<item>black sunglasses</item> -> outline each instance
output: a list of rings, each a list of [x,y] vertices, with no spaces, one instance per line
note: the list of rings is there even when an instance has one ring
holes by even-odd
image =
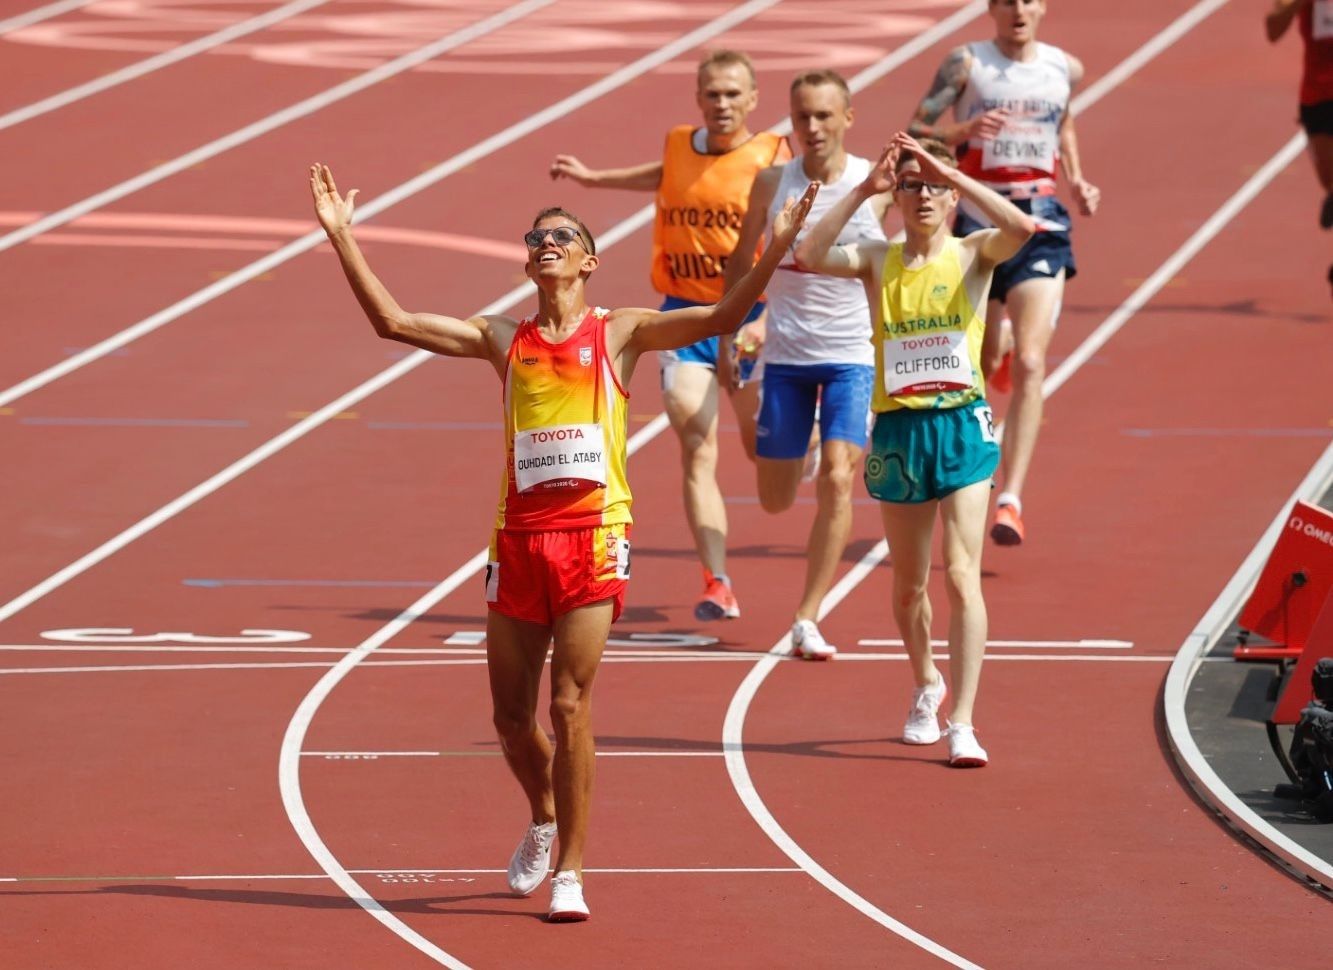
[[[583,243],[579,230],[565,226],[551,228],[535,228],[524,234],[523,238],[525,243],[530,250],[536,250],[543,244],[548,235],[552,238],[556,245],[563,247],[578,239],[587,251],[587,245]]]

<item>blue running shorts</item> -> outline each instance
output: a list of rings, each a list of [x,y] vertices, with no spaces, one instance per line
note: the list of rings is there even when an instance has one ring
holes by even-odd
[[[854,364],[817,364],[805,365],[765,364],[761,391],[761,400],[757,423],[757,455],[771,459],[796,459],[806,455],[817,408],[822,440],[843,440],[863,449],[867,439],[868,418],[874,380],[874,366]]]
[[[948,409],[901,409],[877,414],[865,462],[864,479],[870,495],[880,501],[900,503],[920,503],[943,498],[960,489],[992,477],[998,465],[1001,450],[994,436],[992,410],[983,398],[961,407]]]
[[[716,373],[720,338],[713,336],[676,350],[658,351],[659,362],[663,369],[672,364],[687,364],[705,366]],[[664,311],[696,306],[709,305],[667,296],[659,309]],[[742,361],[740,377],[745,381],[750,380],[757,361],[753,357]],[[758,318],[765,308],[765,304],[759,301],[751,310],[742,323],[748,323]]]

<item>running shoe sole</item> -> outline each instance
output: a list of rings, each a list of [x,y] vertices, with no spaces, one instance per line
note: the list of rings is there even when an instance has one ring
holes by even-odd
[[[1002,523],[995,523],[990,531],[990,536],[997,545],[1006,546],[1017,546],[1022,544],[1023,538],[1014,528]]]
[[[733,612],[711,601],[701,601],[694,606],[694,619],[703,622],[714,621],[724,619],[733,619],[739,617],[739,609]]]
[[[950,767],[959,768],[979,768],[987,766],[989,760],[967,757],[949,760]]]
[[[589,913],[577,911],[560,911],[547,914],[547,922],[556,923],[567,923],[587,921],[590,917]]]

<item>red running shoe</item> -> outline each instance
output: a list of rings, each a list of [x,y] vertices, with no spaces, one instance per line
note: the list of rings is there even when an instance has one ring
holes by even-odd
[[[996,544],[1003,546],[1016,546],[1022,544],[1024,537],[1024,529],[1020,514],[1014,506],[1006,504],[997,506],[995,514],[995,520],[990,533],[991,537]]]
[[[739,618],[740,612],[736,598],[727,582],[712,575],[709,571],[705,569],[705,591],[694,607],[695,620],[704,621]]]

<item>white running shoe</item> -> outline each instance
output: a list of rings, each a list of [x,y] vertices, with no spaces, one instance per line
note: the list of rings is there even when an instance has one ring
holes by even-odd
[[[936,683],[915,689],[903,733],[903,742],[910,744],[931,745],[941,739],[941,735],[938,720],[938,712],[947,694],[947,688],[943,679],[936,670]]]
[[[950,751],[949,764],[953,767],[965,768],[986,766],[988,762],[987,751],[978,743],[973,726],[968,724],[956,724],[950,723],[947,729]]]
[[[548,869],[551,847],[557,833],[556,822],[540,824],[534,822],[530,824],[524,836],[511,857],[507,875],[509,888],[517,895],[526,896],[532,893],[545,876]]]
[[[552,880],[552,896],[547,918],[549,922],[573,922],[586,920],[591,916],[583,896],[583,888],[577,874],[570,869],[555,874]]]
[[[836,647],[826,642],[815,623],[807,619],[797,619],[793,625],[791,633],[791,640],[794,654],[802,659],[811,660],[830,660],[837,654]]]

